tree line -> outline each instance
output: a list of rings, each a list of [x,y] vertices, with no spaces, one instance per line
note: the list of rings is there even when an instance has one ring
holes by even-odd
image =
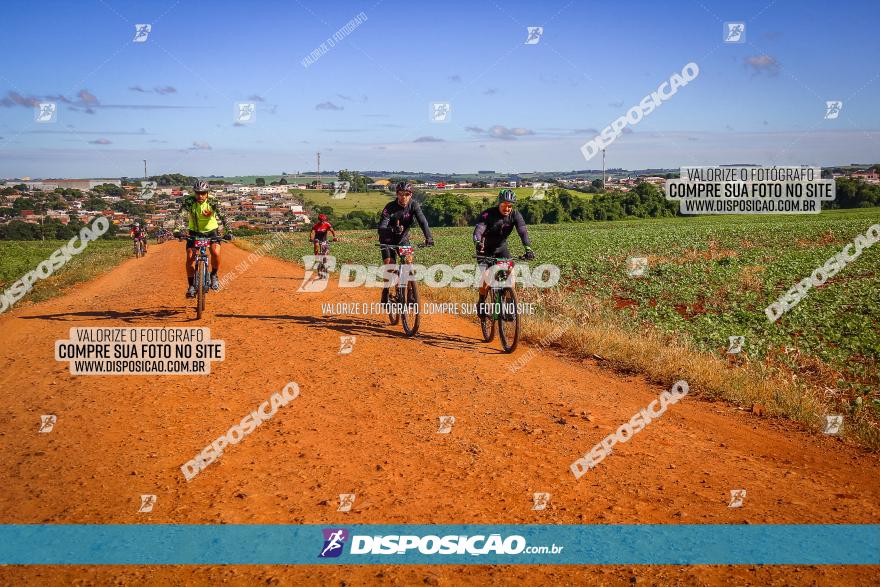
[[[880,185],[876,184],[870,184],[858,179],[838,178],[836,181],[836,193],[835,200],[828,202],[822,202],[822,209],[839,209],[873,207],[880,206]]]
[[[625,219],[669,217],[678,215],[678,203],[666,200],[662,188],[645,182],[636,185],[632,191],[595,193],[588,197],[559,188],[548,189],[544,200],[523,199],[516,206],[528,224],[553,224],[567,222],[609,221]],[[429,196],[417,189],[414,195],[432,226],[472,226],[482,210],[496,206],[494,198],[475,199],[460,193],[446,192]],[[41,225],[14,220],[0,226],[0,240],[70,239],[83,225],[72,216],[67,226],[54,219],[45,219]],[[53,192],[33,192],[12,202],[11,208],[0,208],[0,219],[18,216],[21,210],[33,210],[37,215],[49,210],[67,210],[70,202],[84,197],[79,191],[59,188]],[[880,206],[880,185],[867,183],[859,179],[837,178],[836,183],[836,200],[823,203],[823,209],[842,209]],[[376,229],[380,218],[380,212],[354,211],[344,214],[336,214],[331,206],[318,205],[307,200],[303,203],[315,215],[325,213],[338,230]],[[84,203],[85,210],[111,209],[141,218],[155,206],[149,203],[122,200],[109,204],[100,197],[111,188],[108,184],[95,190]],[[117,232],[114,224],[104,238],[111,238]],[[168,180],[176,180],[183,176],[172,175]],[[593,184],[587,190],[598,188]]]
[[[673,217],[679,215],[679,202],[666,200],[663,188],[647,182],[638,183],[629,193],[616,191],[593,193],[601,188],[595,183],[584,190],[592,196],[590,198],[562,188],[549,188],[543,200],[523,199],[516,206],[528,224],[554,224],[568,222],[610,221],[627,219]],[[419,202],[431,226],[472,226],[482,211],[498,204],[491,197],[478,200],[461,193],[447,192],[428,196],[417,189],[413,197]],[[823,209],[842,209],[880,206],[880,185],[844,178],[837,178],[836,200],[823,203]],[[379,213],[356,211],[345,214],[336,214],[331,206],[316,205],[310,202],[305,203],[315,214],[325,213],[338,230],[372,229],[378,227]]]
[[[45,219],[42,223],[38,224],[15,220],[0,226],[0,240],[69,240],[78,234],[85,225],[77,219],[73,219],[66,225],[55,219]],[[120,228],[111,222],[107,231],[99,238],[107,240],[111,240],[115,238]]]

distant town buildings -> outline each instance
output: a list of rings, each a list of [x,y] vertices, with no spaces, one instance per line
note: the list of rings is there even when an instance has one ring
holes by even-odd
[[[869,170],[852,172],[849,177],[855,179],[859,179],[868,183],[880,183],[880,179],[876,170],[870,169]]]
[[[119,179],[70,179],[34,180],[22,178],[0,181],[0,224],[16,221],[38,224],[53,220],[66,225],[74,219],[87,224],[97,215],[105,216],[118,226],[124,227],[141,217],[150,230],[173,227],[182,199],[188,194],[188,186],[159,186],[145,197],[138,179],[124,186]],[[218,184],[212,192],[225,210],[233,228],[246,228],[264,231],[290,231],[307,228],[311,220],[303,200],[311,193],[315,193],[313,185],[300,184],[270,185]],[[470,179],[436,179],[417,183],[420,189],[429,191],[468,190],[527,187],[543,183],[548,179],[529,179],[516,175],[497,175],[492,170],[481,170],[478,177],[471,174]],[[621,169],[608,169],[603,187],[610,191],[628,192],[642,181],[663,187],[667,177],[659,175],[635,174]],[[560,187],[579,190],[590,188],[602,175],[590,170],[557,176],[553,181]],[[874,184],[880,183],[876,165],[875,166],[832,168],[827,171],[835,178],[849,178]],[[32,197],[39,192],[50,197],[60,209],[49,209],[42,213],[32,209],[42,201]],[[394,189],[391,179],[383,178],[368,184],[367,190],[388,192]],[[48,196],[58,188],[78,190],[82,194],[71,196],[69,192]],[[125,188],[121,190],[95,190],[105,184]],[[331,189],[332,184],[321,182],[317,188],[323,191]],[[14,204],[20,198],[26,198],[27,207]],[[27,190],[14,189],[23,184]],[[668,170],[646,170],[654,173]],[[92,209],[99,205],[105,209]],[[58,197],[64,201],[59,206]]]
[[[0,224],[16,220],[36,224],[52,219],[67,225],[73,218],[85,223],[98,215],[105,216],[118,226],[127,227],[137,218],[143,218],[149,231],[173,227],[183,197],[188,193],[186,186],[158,186],[148,199],[142,199],[140,186],[123,186],[119,179],[69,179],[32,181],[15,179],[0,183],[0,189],[23,185],[28,189],[23,193],[16,192],[0,197],[0,210],[6,209],[7,213],[0,216]],[[233,228],[248,228],[267,231],[287,231],[296,230],[311,222],[302,200],[290,192],[308,188],[304,184],[259,186],[234,184],[219,186],[212,192],[225,209]],[[49,210],[41,214],[34,210],[22,209],[10,216],[11,211],[18,208],[13,203],[20,198],[32,198],[36,193],[49,194],[59,188],[80,190],[83,194],[77,199],[64,198],[67,210]],[[93,189],[105,183],[126,188],[123,197],[98,192]],[[113,208],[88,210],[88,203],[97,197]]]
[[[377,179],[372,183],[367,185],[367,189],[373,191],[388,191],[390,188],[390,183],[391,183],[389,179]]]
[[[21,181],[16,183],[22,183],[27,186],[29,190],[53,191],[58,188],[86,190],[90,190],[100,185],[106,184],[110,184],[118,186],[122,185],[120,179],[59,179],[55,180]]]

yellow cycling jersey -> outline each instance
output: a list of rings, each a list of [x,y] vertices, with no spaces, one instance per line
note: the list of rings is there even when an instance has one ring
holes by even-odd
[[[193,206],[192,212],[189,216],[188,227],[190,231],[203,232],[208,232],[217,229],[219,225],[215,211],[214,211],[211,206],[208,200],[202,203],[195,202]]]

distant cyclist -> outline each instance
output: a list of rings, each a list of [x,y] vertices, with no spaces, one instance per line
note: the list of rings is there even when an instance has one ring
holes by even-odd
[[[511,255],[507,246],[507,238],[515,228],[526,250],[525,257],[529,261],[535,258],[524,219],[520,212],[514,209],[516,198],[515,192],[509,189],[499,191],[498,206],[484,211],[479,215],[473,235],[477,255],[481,258],[478,265],[485,270],[479,293],[478,309],[481,308],[489,289],[491,276],[489,270],[492,265],[491,258],[511,259]]]
[[[142,227],[139,222],[135,222],[132,226],[130,230],[130,235],[134,243],[140,239],[143,243],[143,251],[145,255],[147,248],[147,233],[145,227]]]
[[[219,230],[221,223],[223,227],[223,238],[229,240],[233,239],[229,230],[226,215],[216,198],[209,196],[210,188],[206,180],[195,181],[193,187],[194,195],[189,195],[183,198],[178,213],[173,234],[175,238],[180,238],[183,234],[182,230],[186,229],[186,269],[188,284],[187,297],[195,297],[196,289],[194,281],[195,277],[195,262],[197,252],[194,245],[196,238],[213,238],[220,235]],[[219,281],[217,275],[220,265],[220,244],[215,242],[210,244],[211,270],[211,287],[214,291],[219,290]]]
[[[323,253],[320,249],[322,244],[327,242],[327,234],[328,232],[332,233],[334,242],[337,241],[336,234],[331,224],[327,221],[327,217],[324,213],[318,215],[318,222],[312,226],[308,239],[314,243],[314,252],[315,256]]]

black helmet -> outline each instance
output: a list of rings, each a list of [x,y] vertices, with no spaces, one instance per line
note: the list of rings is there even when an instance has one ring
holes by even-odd
[[[402,191],[412,193],[413,189],[413,184],[405,181],[400,181],[396,186],[396,192]]]
[[[210,191],[210,187],[207,181],[203,180],[197,180],[193,185],[193,191],[196,193],[206,193]]]
[[[506,202],[512,203],[516,203],[517,199],[514,191],[509,189],[504,189],[499,192],[498,199],[499,203]]]

